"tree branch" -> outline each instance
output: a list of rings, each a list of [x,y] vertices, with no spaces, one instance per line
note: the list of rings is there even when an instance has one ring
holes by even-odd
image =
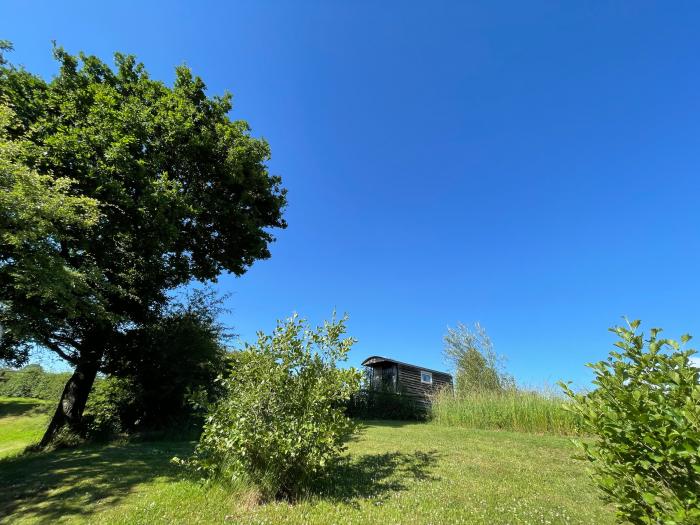
[[[76,358],[68,354],[57,344],[47,339],[42,341],[43,345],[49,349],[54,352],[67,361],[74,365],[78,364]]]

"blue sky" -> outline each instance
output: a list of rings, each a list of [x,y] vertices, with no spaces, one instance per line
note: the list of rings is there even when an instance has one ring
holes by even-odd
[[[482,322],[519,382],[535,386],[567,378],[583,384],[591,377],[583,363],[605,357],[614,338],[605,330],[626,315],[666,329],[669,334],[700,333],[698,314],[700,254],[700,66],[700,5],[681,2],[232,2],[32,2],[2,1],[0,36],[15,42],[14,61],[49,78],[56,70],[49,53],[54,39],[74,53],[81,49],[109,60],[115,50],[136,54],[155,78],[171,83],[174,65],[185,62],[206,81],[211,93],[234,92],[234,118],[248,119],[255,135],[266,137],[272,148],[271,171],[282,176],[289,193],[288,229],[279,233],[270,260],[258,262],[243,278],[222,277],[217,288],[230,293],[228,321],[245,341],[295,311],[318,323],[334,310],[350,313],[349,332],[359,339],[349,362],[358,364],[368,355],[379,354],[442,369],[441,338],[448,324]]]

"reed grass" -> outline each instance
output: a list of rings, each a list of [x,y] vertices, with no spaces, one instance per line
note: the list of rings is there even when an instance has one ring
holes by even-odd
[[[570,402],[555,392],[531,390],[509,389],[501,392],[478,391],[457,395],[450,391],[443,391],[434,397],[431,412],[431,421],[440,425],[489,430],[504,430],[533,433],[543,433],[561,435],[573,435],[578,433],[579,423],[577,416],[566,410],[565,405]]]

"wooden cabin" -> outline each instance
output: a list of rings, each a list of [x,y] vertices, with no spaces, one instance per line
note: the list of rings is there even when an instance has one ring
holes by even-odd
[[[361,363],[367,368],[370,387],[375,390],[380,390],[414,396],[418,402],[424,405],[429,405],[431,395],[444,388],[453,389],[452,376],[447,373],[394,360],[379,356],[370,356]]]

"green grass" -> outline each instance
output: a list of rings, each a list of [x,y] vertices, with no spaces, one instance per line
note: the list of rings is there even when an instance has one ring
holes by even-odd
[[[49,413],[56,405],[52,402],[34,399],[4,397],[0,397],[0,458],[14,455],[23,451],[25,447],[38,441],[46,427]]]
[[[8,457],[0,460],[0,518],[0,523],[114,523],[118,524],[197,523],[415,523],[604,524],[613,522],[612,512],[601,503],[581,464],[571,459],[573,448],[567,438],[503,432],[469,430],[432,424],[371,422],[349,446],[348,455],[326,482],[319,484],[314,494],[294,503],[282,502],[258,504],[247,494],[217,486],[207,486],[183,477],[181,471],[169,461],[174,456],[187,456],[194,443],[179,441],[114,443]],[[36,431],[23,433],[27,443],[36,439],[46,416],[34,408],[33,416]],[[9,419],[18,415],[0,417],[2,428],[15,426]],[[17,409],[18,399],[6,401]],[[16,444],[18,437],[5,433]]]
[[[576,434],[579,424],[577,417],[563,407],[569,402],[558,395],[544,392],[512,390],[501,393],[487,392],[475,392],[462,397],[454,397],[451,392],[444,392],[437,396],[432,408],[432,419],[436,424],[448,426],[456,426],[473,429],[507,430],[521,432],[567,435]]]

